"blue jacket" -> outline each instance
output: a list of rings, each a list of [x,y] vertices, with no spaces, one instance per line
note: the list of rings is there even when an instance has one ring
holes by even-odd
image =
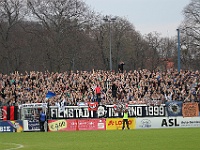
[[[41,113],[40,116],[40,121],[44,122],[45,120],[46,122],[46,117],[45,113]]]

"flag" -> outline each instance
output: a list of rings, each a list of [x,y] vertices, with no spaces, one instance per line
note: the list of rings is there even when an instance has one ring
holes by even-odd
[[[183,103],[182,111],[183,117],[195,117],[199,115],[199,107],[197,102],[186,102],[188,103]]]
[[[1,108],[0,109],[1,112],[0,112],[2,115],[0,119],[1,121],[1,119],[4,120],[17,120],[18,118],[18,107],[16,106],[4,106]]]
[[[88,102],[88,110],[91,111],[97,111],[98,107],[98,102]]]
[[[166,102],[166,107],[168,115],[169,116],[182,116],[182,108],[183,102],[181,101],[169,101],[171,102]]]
[[[48,91],[48,93],[46,95],[46,99],[52,98],[52,97],[56,96],[56,94],[50,91]]]

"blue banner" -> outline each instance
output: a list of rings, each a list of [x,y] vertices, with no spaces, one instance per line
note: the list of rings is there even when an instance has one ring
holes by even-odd
[[[49,90],[47,94],[46,95],[47,100],[48,99],[53,97],[57,95],[56,94],[50,91]]]
[[[17,120],[15,121],[0,121],[0,132],[22,132],[23,130],[23,122],[21,120]]]
[[[182,108],[183,102],[181,101],[168,101],[170,102],[166,102],[166,108],[168,116],[182,116]]]

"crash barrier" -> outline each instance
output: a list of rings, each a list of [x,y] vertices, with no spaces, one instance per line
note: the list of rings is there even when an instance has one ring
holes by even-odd
[[[46,130],[49,132],[54,132],[73,131],[94,130],[121,130],[122,128],[122,118],[101,118],[97,119],[64,119],[52,120],[48,120],[48,124],[46,124]],[[195,128],[200,127],[200,117],[145,117],[143,118],[129,118],[129,125],[130,129],[153,129],[158,128],[156,129],[171,128]],[[0,132],[17,132],[36,131],[40,131],[39,125],[39,121],[37,120],[17,120],[15,121],[0,121]]]

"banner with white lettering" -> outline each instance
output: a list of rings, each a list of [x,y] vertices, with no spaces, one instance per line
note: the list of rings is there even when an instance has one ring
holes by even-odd
[[[98,105],[96,110],[90,109],[88,109],[88,106],[65,106],[62,110],[62,112],[58,107],[54,106],[50,106],[49,109],[50,112],[48,113],[50,114],[49,119],[63,119],[86,118],[118,118],[123,116],[123,112],[117,111],[114,109],[114,105]],[[129,117],[159,117],[166,116],[165,106],[159,105],[161,106],[156,106],[138,105],[129,105],[128,108]]]
[[[24,131],[40,131],[40,127],[39,120],[23,120]]]
[[[64,119],[48,120],[48,130],[49,132],[62,131],[70,131],[87,130],[105,130],[106,128],[106,119],[104,118],[98,118],[92,119],[89,118],[85,119]]]
[[[0,121],[0,132],[22,132],[23,130],[23,122],[20,120],[16,120],[14,121]]]

